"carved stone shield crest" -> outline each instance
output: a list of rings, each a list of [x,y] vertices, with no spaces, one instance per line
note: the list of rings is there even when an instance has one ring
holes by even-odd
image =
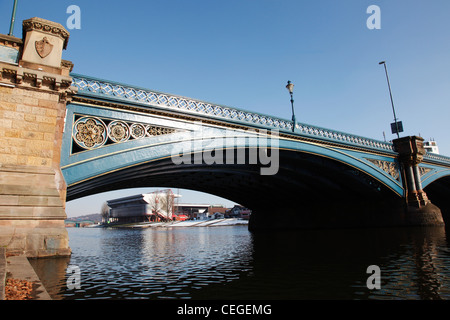
[[[41,58],[44,58],[50,54],[53,48],[53,46],[48,40],[45,36],[42,40],[38,41],[35,42],[35,47],[37,52]]]

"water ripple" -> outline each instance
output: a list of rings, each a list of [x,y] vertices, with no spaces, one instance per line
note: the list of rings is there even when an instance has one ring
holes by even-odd
[[[391,229],[330,231],[326,230],[261,234],[251,234],[245,226],[235,227],[157,229],[68,229],[72,254],[71,259],[40,259],[31,262],[53,299],[385,299],[450,299],[450,244],[443,229]],[[67,289],[65,269],[69,264],[79,266],[81,271],[81,289]],[[381,270],[381,290],[369,290],[366,285],[367,276],[366,270],[369,265],[378,265]]]

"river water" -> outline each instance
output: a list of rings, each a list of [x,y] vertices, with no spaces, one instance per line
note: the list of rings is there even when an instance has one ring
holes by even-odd
[[[187,299],[210,300],[214,299],[279,300],[324,299],[408,299],[413,300],[436,299],[450,299],[450,232],[443,227],[409,228],[281,231],[277,232],[251,233],[246,226],[225,226],[221,227],[190,227],[134,229],[68,228],[72,256],[68,258],[39,259],[30,261],[53,299],[82,299]],[[371,265],[378,266],[380,271],[380,289],[367,287],[367,279],[373,275],[366,270]],[[72,271],[74,266],[80,273],[80,288],[72,288],[75,282],[67,281],[76,277],[75,273],[66,273],[69,265]]]

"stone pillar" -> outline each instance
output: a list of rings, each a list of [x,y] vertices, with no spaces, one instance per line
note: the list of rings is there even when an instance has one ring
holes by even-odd
[[[61,59],[63,50],[67,45],[69,34],[60,24],[38,18],[23,20],[23,39],[0,34],[0,216],[0,246],[6,247],[7,252],[26,255],[32,257],[70,255],[67,232],[64,225],[65,211],[66,185],[60,169],[60,152],[65,119],[66,104],[75,91],[71,84],[72,80],[69,74],[74,64]]]
[[[397,151],[399,155],[399,160],[402,168],[404,180],[405,180],[404,187],[406,191],[405,197],[407,206],[406,219],[407,224],[412,225],[443,225],[444,223],[440,209],[438,207],[431,203],[422,187],[420,172],[418,165],[423,160],[423,156],[426,152],[423,145],[423,138],[416,136],[409,136],[393,140],[395,151]]]

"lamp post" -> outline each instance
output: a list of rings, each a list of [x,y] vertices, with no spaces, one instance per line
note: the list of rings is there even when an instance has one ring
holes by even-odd
[[[398,138],[400,138],[399,133],[400,131],[399,124],[397,121],[394,105],[392,96],[390,84],[387,70],[386,63],[385,61],[381,61],[380,63],[379,61],[379,65],[384,65],[385,72],[386,74],[387,82],[389,90],[391,103],[394,117],[395,129],[396,133]],[[401,131],[403,131],[402,129]]]
[[[293,124],[292,128],[292,132],[294,132],[296,121],[294,110],[294,106],[293,93],[294,84],[290,83],[292,82],[290,81],[289,80],[286,86],[290,94],[291,99],[292,115],[292,120]]]
[[[13,36],[13,32],[15,19],[16,13],[17,4],[17,0],[14,0],[14,2],[12,14],[9,33],[8,35],[10,36]]]

